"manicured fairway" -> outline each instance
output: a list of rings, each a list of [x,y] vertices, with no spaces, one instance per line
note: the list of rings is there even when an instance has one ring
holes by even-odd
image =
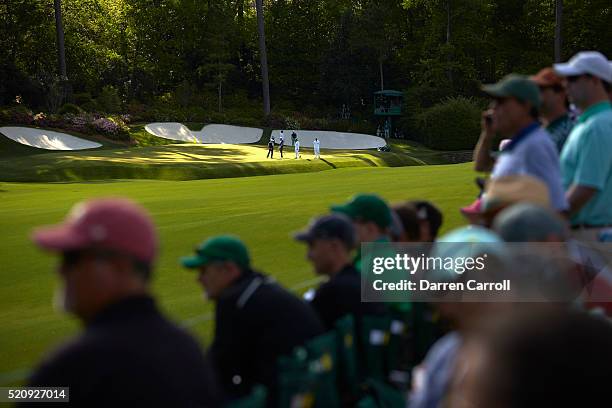
[[[17,382],[48,350],[75,331],[78,326],[75,321],[52,310],[52,297],[57,280],[53,273],[55,259],[38,251],[28,242],[28,235],[34,226],[58,222],[76,201],[97,196],[128,196],[141,203],[152,213],[161,235],[162,251],[154,281],[154,289],[164,310],[175,319],[182,322],[204,342],[209,339],[212,328],[210,303],[204,302],[194,275],[178,267],[177,258],[188,253],[204,238],[213,234],[232,233],[241,236],[251,248],[255,266],[277,278],[284,285],[302,292],[315,278],[304,258],[305,249],[290,239],[290,233],[304,226],[311,216],[327,212],[330,204],[344,201],[357,192],[377,192],[392,202],[407,199],[426,198],[440,206],[446,217],[444,229],[460,225],[462,221],[457,208],[471,201],[476,193],[476,188],[471,188],[473,172],[470,164],[455,165],[379,168],[342,169],[311,173],[188,181],[147,181],[141,180],[51,184],[26,184],[0,183],[0,227],[2,242],[0,249],[0,273],[3,283],[0,290],[0,385]]]

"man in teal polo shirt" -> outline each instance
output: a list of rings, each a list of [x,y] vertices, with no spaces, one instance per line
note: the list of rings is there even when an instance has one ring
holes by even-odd
[[[562,151],[561,160],[563,181],[569,206],[569,211],[575,238],[591,241],[598,240],[602,229],[612,225],[612,107],[604,87],[604,82],[612,83],[612,69],[605,57],[600,52],[580,52],[567,63],[553,65],[557,74],[566,77],[568,94],[573,103],[580,108],[582,112]]]

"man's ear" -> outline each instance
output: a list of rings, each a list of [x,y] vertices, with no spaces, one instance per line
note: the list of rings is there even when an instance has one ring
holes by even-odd
[[[231,282],[240,276],[242,272],[239,266],[235,263],[230,261],[226,261],[224,264],[225,273],[228,275],[228,278]]]

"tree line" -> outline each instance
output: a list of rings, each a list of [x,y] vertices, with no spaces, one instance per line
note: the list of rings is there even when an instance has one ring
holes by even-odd
[[[406,91],[407,109],[426,108],[449,96],[478,96],[479,84],[494,81],[509,72],[532,73],[552,63],[555,57],[555,29],[562,40],[557,54],[564,60],[580,49],[597,49],[612,58],[612,6],[608,0],[387,0],[256,0],[61,0],[3,0],[0,6],[0,105],[9,105],[19,95],[28,106],[43,107],[59,85],[67,102],[77,94],[99,95],[105,87],[113,87],[125,103],[132,101],[147,104],[162,95],[180,90],[210,95],[219,111],[224,108],[224,96],[239,94],[262,106],[262,72],[256,3],[262,3],[261,15],[264,23],[272,111],[285,109],[330,114],[347,104],[355,115],[371,113],[372,93],[382,88]],[[59,57],[55,7],[61,7],[65,56],[65,78]],[[561,26],[556,23],[560,2],[562,6]]]

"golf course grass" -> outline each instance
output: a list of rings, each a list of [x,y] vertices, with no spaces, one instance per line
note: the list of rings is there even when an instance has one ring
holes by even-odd
[[[79,328],[75,320],[52,309],[52,297],[58,280],[53,272],[56,262],[55,258],[36,249],[27,238],[34,227],[59,222],[76,201],[99,196],[127,196],[142,204],[151,212],[159,231],[161,243],[161,253],[152,285],[163,310],[190,330],[205,344],[210,338],[212,327],[212,304],[203,300],[194,274],[178,267],[178,258],[190,252],[197,243],[214,234],[229,233],[242,237],[250,247],[255,267],[272,275],[285,286],[300,292],[317,282],[305,258],[305,248],[291,240],[290,233],[305,226],[312,216],[327,212],[330,205],[344,201],[357,192],[372,192],[380,194],[391,202],[421,198],[431,200],[441,208],[445,214],[444,231],[463,223],[457,209],[473,200],[477,188],[471,188],[473,173],[470,163],[454,165],[420,166],[393,168],[349,168],[322,172],[186,181],[138,180],[97,181],[65,183],[20,183],[0,182],[0,228],[3,240],[0,250],[0,271],[3,281],[0,291],[0,385],[20,383],[29,371],[45,353]],[[202,167],[206,165],[205,149],[194,146],[193,150],[169,151],[164,155],[155,152],[156,160],[189,160],[180,158],[197,154]],[[53,154],[30,156],[26,158],[36,166],[39,158]],[[91,158],[111,150],[82,153]],[[122,164],[120,151],[115,150],[111,157]],[[227,147],[220,151],[245,147]]]
[[[76,151],[52,151],[24,146],[0,135],[0,181],[27,182],[66,182],[120,179],[188,180],[312,172],[349,167],[393,167],[448,163],[444,152],[434,151],[412,142],[391,141],[391,152],[381,152],[374,150],[322,150],[321,160],[314,159],[313,149],[301,149],[301,159],[296,160],[292,148],[288,146],[282,161],[276,148],[274,159],[266,159],[267,149],[264,143],[245,145],[217,144],[180,144],[148,134],[140,124],[131,127],[131,136],[134,141],[130,144],[111,141],[100,136],[69,133],[75,136],[103,144],[102,148]]]

